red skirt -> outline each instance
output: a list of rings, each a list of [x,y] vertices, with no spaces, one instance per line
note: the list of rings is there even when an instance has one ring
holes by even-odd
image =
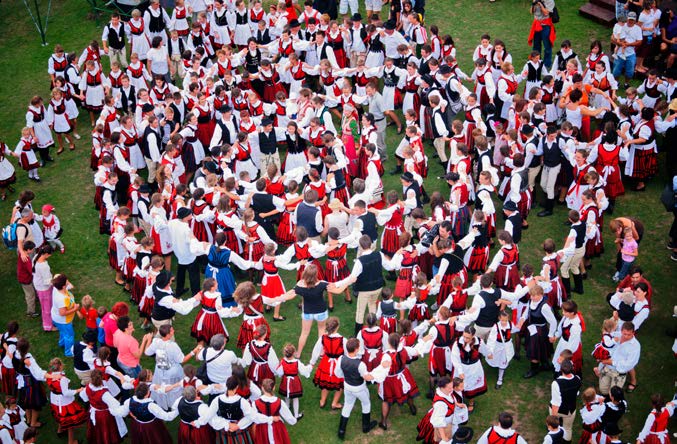
[[[581,435],[579,440],[579,444],[587,444],[589,443],[593,433],[602,430],[602,423],[598,421],[592,424],[584,424],[582,430]],[[660,441],[656,440],[654,441],[650,441],[648,439],[643,444],[649,444],[649,442],[652,442],[652,444],[660,444]]]
[[[232,229],[228,229],[223,231],[226,237],[225,245],[232,251],[238,254],[241,254],[241,250],[240,243],[235,233]]]
[[[429,358],[429,371],[432,376],[443,376],[447,375],[451,376],[452,372],[447,369],[446,347],[439,347],[433,346],[430,353]]]
[[[196,136],[203,146],[204,147],[209,147],[210,145],[212,136],[214,132],[215,126],[216,125],[215,120],[211,120],[206,123],[198,123],[197,126]]]
[[[191,336],[195,338],[199,341],[203,341],[207,343],[211,340],[212,337],[218,334],[223,334],[226,338],[230,337],[226,331],[222,320],[218,313],[206,311],[203,308],[198,314],[191,328]],[[202,323],[200,327],[200,318],[202,318]]]
[[[124,265],[124,278],[129,281],[133,279],[134,278],[133,271],[136,266],[136,262],[135,258],[129,257],[128,256],[125,260]]]
[[[103,187],[97,186],[96,185],[95,190],[94,199],[93,199],[95,207],[95,208],[99,212],[103,204],[102,199]]]
[[[35,162],[31,163],[29,162],[28,157],[23,151],[20,155],[20,164],[25,171],[29,171],[33,169],[39,168],[40,164],[37,160]]]
[[[281,83],[279,82],[270,85],[265,85],[264,83],[263,90],[263,96],[262,98],[263,102],[270,104],[274,103],[276,100],[276,94],[279,92],[284,92],[286,97],[286,91]]]
[[[257,262],[263,257],[264,253],[264,245],[262,241],[257,241],[253,243],[249,242],[245,243],[244,250],[244,258],[253,262]]]
[[[494,283],[497,287],[501,289],[509,292],[513,292],[519,283],[519,273],[517,263],[509,267],[503,264],[499,264],[496,271],[494,275]]]
[[[611,355],[609,350],[603,346],[601,342],[596,344],[594,349],[592,353],[592,355],[596,360],[601,361],[609,359]]]
[[[327,259],[325,265],[325,278],[327,282],[334,283],[342,280],[346,278],[350,275],[350,270],[348,267],[347,262],[345,258],[341,258],[337,260]]]
[[[283,421],[272,422],[272,440],[269,434],[269,424],[256,424],[254,428],[255,444],[292,444],[285,424]]]
[[[516,205],[518,206],[518,210],[523,220],[527,220],[531,206],[532,196],[531,191],[528,190],[520,192],[520,202]]]
[[[392,317],[388,317],[382,316],[380,319],[380,327],[386,334],[390,334],[396,332],[397,320],[396,318]]]
[[[413,267],[405,267],[400,269],[395,286],[394,296],[403,299],[410,297],[413,289],[413,276],[418,273],[418,265]]]
[[[145,292],[146,286],[146,277],[134,276],[134,278],[131,293],[131,297],[133,301],[137,304],[139,304]]]
[[[275,376],[267,363],[258,363],[253,360],[248,368],[247,377],[258,386],[260,387],[263,380],[268,379],[275,381]]]
[[[109,240],[108,252],[109,260],[109,264],[112,269],[116,271],[121,271],[118,264],[117,253],[117,246],[115,240],[111,237]]]
[[[213,429],[207,425],[197,428],[180,420],[179,425],[177,444],[215,444],[215,434]]]
[[[345,51],[342,47],[334,49],[334,51],[336,61],[340,68],[342,69],[348,66],[347,59]]]
[[[624,186],[621,177],[620,168],[618,165],[608,166],[604,166],[596,165],[595,167],[600,176],[605,177],[605,183],[604,190],[605,194],[608,198],[613,199],[624,194]]]
[[[243,320],[242,324],[239,331],[237,343],[237,347],[242,350],[244,350],[247,344],[254,339],[254,332],[256,328],[260,325],[265,325],[267,328],[267,334],[264,340],[268,341],[270,337],[270,327],[266,320],[263,316],[259,316],[249,320]]]
[[[87,442],[99,444],[119,444],[124,440],[120,435],[116,421],[114,417],[106,410],[101,411],[96,411],[95,416],[96,426],[91,421],[88,421],[87,438]]]
[[[432,425],[430,421],[433,412],[432,407],[420,421],[417,426],[418,433],[416,440],[419,441],[423,441],[424,444],[436,444],[434,427]]]
[[[559,276],[558,276],[550,281],[552,289],[547,293],[545,295],[547,302],[551,307],[555,308],[559,308],[562,302],[566,297],[566,293],[562,282]]]
[[[343,203],[343,205],[347,207],[348,205],[349,194],[346,186],[343,187],[335,190],[334,189],[334,193],[333,198],[338,200]],[[348,180],[350,176],[346,176],[346,180]]]
[[[81,405],[76,402],[73,402],[60,408],[52,403],[51,406],[52,413],[58,425],[58,429],[59,433],[84,424],[88,419],[88,413]]]
[[[93,172],[98,170],[99,163],[99,159],[96,155],[94,149],[91,150],[90,159],[90,168]]]
[[[381,251],[388,256],[392,257],[400,248],[399,237],[403,230],[401,225],[396,226],[386,225],[383,230],[381,246]]]
[[[492,238],[496,236],[496,215],[497,214],[494,213],[487,215],[487,233],[488,237],[492,237]]]
[[[17,394],[16,373],[14,368],[8,368],[4,366],[1,366],[1,370],[2,380],[0,381],[2,393],[15,398]]]
[[[440,288],[439,292],[437,296],[437,302],[438,306],[441,306],[447,298],[453,291],[454,287],[452,283],[457,276],[461,278],[463,282],[463,285],[467,284],[468,280],[467,270],[465,268],[458,273],[449,274],[449,272],[443,276],[440,284]],[[518,278],[519,281],[519,275]]]
[[[415,321],[420,323],[433,317],[427,304],[423,303],[418,303],[408,312],[408,319],[413,322]]]
[[[203,242],[209,242],[209,236],[207,226],[203,222],[195,220],[194,225],[192,230],[195,237],[198,241]]]
[[[360,149],[358,154],[357,165],[357,178],[365,179],[367,176],[367,169],[368,159],[366,153],[364,149]]]
[[[469,261],[468,268],[470,272],[475,273],[482,273],[486,270],[488,262],[489,254],[489,249],[488,245],[483,247],[477,246],[473,247]]]
[[[391,404],[396,403],[401,405],[419,395],[419,391],[415,380],[408,368],[404,368],[399,374],[391,376],[387,376],[382,384],[380,392],[382,400]],[[403,386],[405,381],[410,385],[409,390],[405,392]]]
[[[380,364],[383,353],[381,349],[369,349],[365,348],[364,353],[362,356],[362,362],[364,362],[366,366],[368,371],[370,372],[379,366]]]
[[[634,161],[632,174],[631,178],[642,180],[654,176],[657,172],[657,156],[653,149],[642,150],[636,149],[634,155]]]
[[[299,376],[286,376],[286,375],[281,378],[279,389],[279,394],[284,397],[289,398],[298,398],[302,397],[303,393],[303,387]]]
[[[291,213],[285,211],[282,215],[280,222],[278,226],[277,235],[277,242],[284,246],[288,246],[295,242],[295,229],[294,225],[291,220]]]
[[[138,309],[139,313],[139,316],[150,320],[152,313],[155,301],[154,297],[149,297],[143,296],[139,305]]]
[[[157,418],[148,423],[142,423],[133,419],[129,421],[129,426],[131,441],[132,444],[167,444],[173,442],[172,438],[167,429],[164,421]]]
[[[587,239],[585,246],[585,258],[589,258],[598,257],[602,255],[604,251],[604,247],[603,242],[601,236],[598,238],[596,237],[592,239]]]
[[[335,366],[336,368],[338,358],[332,359],[325,354],[321,359],[313,379],[313,383],[319,388],[333,391],[342,389],[344,380],[336,376],[335,371]]]
[[[434,259],[434,257],[428,252],[419,255],[419,266],[422,272],[426,273],[427,278],[430,279],[433,277],[432,270]]]
[[[311,263],[315,265],[317,267],[318,273],[318,279],[321,280],[325,280],[324,271],[324,269],[318,259],[312,259]],[[304,270],[305,270],[305,265],[300,265],[299,268],[297,272],[297,276],[296,277],[297,281],[300,281]]]
[[[286,292],[282,281],[279,275],[270,275],[264,272],[264,274],[261,286],[261,295],[271,298],[275,298],[282,295]]]
[[[582,346],[579,342],[579,346],[577,349],[573,354],[571,359],[573,364],[574,370],[574,374],[578,375],[582,375],[582,367],[583,363],[582,350]]]

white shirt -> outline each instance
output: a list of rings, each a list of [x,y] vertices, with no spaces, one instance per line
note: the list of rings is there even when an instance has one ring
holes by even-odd
[[[488,436],[492,429],[500,436],[505,438],[509,438],[517,432],[512,429],[504,429],[499,426],[493,426],[486,430],[476,443],[479,444],[488,444]],[[517,436],[517,444],[527,444],[526,440],[524,440],[521,436]]]
[[[626,373],[633,369],[638,364],[641,352],[641,346],[638,340],[634,336],[631,340],[619,343],[611,352],[611,357],[612,363],[611,368],[622,374]]]
[[[201,243],[195,237],[188,223],[178,219],[173,219],[168,222],[168,232],[170,241],[172,245],[173,251],[178,260],[178,264],[187,265],[193,263],[198,255],[204,254]]]
[[[243,361],[235,356],[233,352],[224,348],[221,352],[209,347],[196,355],[195,358],[199,361],[211,361],[206,363],[207,373],[210,381],[215,384],[225,384],[226,380],[232,375],[232,364],[243,364]],[[221,354],[217,357],[216,357],[219,353]]]

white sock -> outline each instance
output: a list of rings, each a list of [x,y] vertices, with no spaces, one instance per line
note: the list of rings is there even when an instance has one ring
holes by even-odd
[[[498,373],[498,383],[501,384],[502,384],[503,380],[503,376],[504,376],[505,369],[499,368]]]
[[[299,398],[295,398],[292,400],[294,416],[297,418],[298,418],[299,414]]]

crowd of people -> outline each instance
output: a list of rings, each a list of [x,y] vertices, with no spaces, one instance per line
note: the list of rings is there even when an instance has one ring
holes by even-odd
[[[453,38],[434,25],[424,26],[425,2],[368,3],[364,21],[354,1],[273,4],[265,11],[260,1],[178,1],[170,13],[155,0],[144,13],[135,9],[125,22],[117,13],[81,54],[57,46],[47,65],[53,88],[49,98],[32,97],[17,149],[0,148],[0,189],[3,201],[17,179],[11,156],[35,183],[55,154],[90,141],[76,129],[80,110],[88,111],[92,128],[90,165],[96,190],[93,201],[115,281],[130,297],[105,308],[85,294],[78,304],[66,273],[51,273],[49,257],[66,251],[56,207],[46,202],[37,212],[35,192],[22,190],[12,211],[10,237],[17,249],[17,277],[25,296],[27,317],[41,317],[44,331],[57,330],[63,358],[37,363],[18,321],[10,322],[0,340],[2,391],[7,398],[0,410],[0,443],[34,442],[42,408],[49,404],[59,430],[75,443],[74,429],[86,424],[88,443],[116,444],[129,434],[135,444],[173,442],[165,423],[179,417],[178,443],[289,443],[287,428],[302,419],[303,376],[321,390],[320,405],[341,411],[337,435],[344,440],[354,403],[360,402],[362,432],[389,428],[392,405],[406,405],[418,422],[418,440],[428,443],[470,443],[474,432],[465,424],[488,389],[484,368],[497,368],[497,391],[512,360],[528,359],[527,379],[553,375],[545,444],[570,444],[575,430],[581,444],[622,442],[619,422],[628,407],[624,396],[638,388],[641,332],[650,321],[652,287],[637,262],[645,227],[636,217],[617,217],[627,186],[640,193],[657,173],[658,134],[668,143],[676,141],[677,95],[675,70],[649,71],[639,87],[621,86],[617,77],[633,78],[636,18],[632,11],[615,27],[610,53],[596,40],[584,58],[565,39],[552,59],[554,2],[534,3],[533,51],[526,61],[513,60],[504,42],[482,34],[472,57],[474,68],[469,76],[459,69]],[[587,325],[577,303],[592,263],[605,249],[617,251],[616,272],[609,280],[609,315],[602,325]],[[542,262],[531,265],[520,259],[520,245],[540,202],[539,219],[552,220],[556,204],[569,208],[561,238],[542,240]],[[669,443],[667,424],[675,406],[656,393],[643,430],[626,430],[622,438],[648,444]],[[288,322],[279,309],[297,298],[302,321],[297,344],[272,344],[270,322]],[[506,411],[479,438],[479,443],[525,443]],[[355,304],[355,326],[342,326],[332,314],[336,303]],[[584,352],[594,356],[597,387],[582,386]],[[428,174],[429,162],[440,162],[450,193],[441,192]],[[600,340],[593,350],[584,350],[581,337],[586,328],[600,329]],[[173,330],[176,316],[195,317],[189,332]],[[174,335],[191,335],[197,345],[185,354]],[[400,137],[397,146],[386,146],[386,127],[392,125]],[[232,341],[223,318],[243,319]],[[130,313],[134,306],[142,320],[143,337],[139,340]],[[430,380],[415,379],[409,366],[426,366]],[[381,399],[380,413],[372,417],[371,386]],[[279,270],[296,271],[293,287],[288,290]],[[383,187],[386,173],[398,177],[402,187]],[[81,339],[73,332],[76,317],[87,325]],[[142,356],[154,357],[155,369],[141,367]],[[418,406],[413,402],[422,390],[432,400]],[[70,381],[63,368],[71,363],[78,380]],[[394,170],[384,172],[386,158],[395,157]]]

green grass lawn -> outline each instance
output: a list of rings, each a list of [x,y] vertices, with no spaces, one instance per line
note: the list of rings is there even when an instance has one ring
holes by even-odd
[[[107,264],[106,250],[107,238],[98,234],[97,215],[92,205],[93,187],[89,161],[88,119],[83,113],[80,132],[83,136],[75,152],[66,152],[40,173],[42,184],[28,183],[24,171],[18,171],[17,190],[29,188],[37,192],[36,208],[48,202],[54,205],[64,228],[65,255],[54,255],[50,262],[53,273],[66,273],[74,284],[77,299],[89,292],[98,304],[110,307],[115,301],[129,299],[113,282],[113,275]],[[61,43],[67,50],[80,52],[92,38],[100,38],[101,29],[88,18],[87,2],[55,1],[52,5],[47,38],[50,46],[42,47],[36,30],[20,2],[0,2],[0,46],[3,55],[0,70],[0,137],[13,148],[20,135],[27,103],[34,94],[48,95],[47,60],[55,43]],[[673,265],[669,260],[664,241],[671,219],[657,200],[664,180],[655,179],[646,193],[626,195],[618,200],[616,215],[634,215],[644,222],[646,231],[638,262],[654,286],[654,309],[639,338],[644,348],[638,370],[639,388],[629,396],[630,410],[621,423],[624,441],[634,440],[648,412],[648,395],[659,390],[669,399],[677,369],[670,348],[673,342],[664,334],[672,322],[670,315],[675,301]],[[528,0],[500,0],[496,3],[462,0],[450,1],[428,0],[427,24],[438,24],[442,34],[452,33],[457,46],[461,67],[470,75],[472,66],[471,53],[483,32],[504,40],[516,66],[521,67],[530,51],[525,41],[531,24]],[[476,438],[504,409],[515,413],[516,427],[531,443],[542,439],[550,392],[550,377],[546,373],[526,382],[521,378],[528,365],[523,360],[510,364],[502,391],[493,390],[497,371],[486,367],[490,391],[479,399],[469,424],[476,430]],[[43,333],[39,319],[26,320],[23,295],[15,276],[16,253],[0,248],[0,326],[13,319],[19,319],[22,334],[30,340],[37,360],[44,368],[51,357],[62,355],[57,346],[57,333]],[[611,279],[615,258],[608,231],[605,227],[606,253],[596,261],[585,284],[586,294],[575,298],[585,315],[588,328],[584,335],[585,386],[595,384],[591,369],[595,363],[589,354],[600,337],[601,320],[611,313],[603,298],[613,287]],[[308,380],[304,380],[305,394],[301,402],[305,418],[290,430],[293,443],[336,442],[339,412],[318,411],[319,391]],[[411,417],[407,409],[393,408],[391,415],[392,428],[386,432],[377,430],[368,435],[361,434],[358,411],[354,413],[346,435],[349,442],[414,442],[417,422],[431,404],[426,398],[417,399],[419,415]],[[569,38],[579,54],[585,54],[590,41],[597,38],[607,41],[610,31],[578,16],[577,10],[582,1],[558,1],[561,20],[557,30],[559,39]],[[533,218],[520,246],[522,263],[540,264],[540,243],[551,236],[560,244],[567,232],[563,226],[566,211],[559,206],[554,217],[544,219]],[[283,323],[271,323],[273,344],[279,353],[286,342],[296,343],[300,326],[300,316],[295,304],[286,304],[281,311],[289,319]],[[194,314],[176,319],[177,340],[186,352],[195,344],[188,333]],[[334,314],[343,322],[342,333],[352,333],[355,306],[343,304],[338,297]],[[47,422],[39,442],[59,442],[48,408],[40,418]],[[433,179],[443,172],[440,166],[433,164],[426,188],[447,192],[446,185]],[[427,388],[426,365],[418,361],[412,367],[422,392]],[[0,204],[0,221],[7,223],[16,193]],[[400,189],[399,178],[385,174],[385,189]],[[390,154],[400,139],[390,128],[387,139]],[[380,402],[372,388],[372,411],[376,417],[380,412]],[[235,336],[240,320],[228,320],[227,327]],[[309,361],[312,341],[304,352],[303,361]],[[84,329],[84,325],[76,320],[76,338]],[[294,284],[288,272],[285,280],[288,287]],[[47,7],[47,0],[39,0],[43,12]],[[153,361],[147,358],[143,363],[152,369]],[[392,169],[392,154],[385,171]],[[84,441],[84,428],[76,435]]]

